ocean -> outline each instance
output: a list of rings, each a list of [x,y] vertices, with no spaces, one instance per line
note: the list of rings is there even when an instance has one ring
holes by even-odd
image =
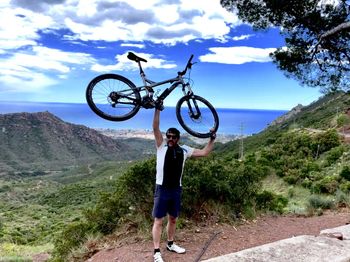
[[[99,117],[93,113],[87,104],[63,103],[35,102],[0,102],[0,114],[27,112],[40,112],[47,111],[55,115],[64,121],[75,124],[80,124],[92,128],[118,129],[147,130],[151,130],[152,126],[152,121],[154,110],[150,109],[140,109],[136,116],[128,120],[120,122],[107,121]],[[220,122],[218,133],[229,135],[250,135],[258,133],[264,129],[274,120],[288,111],[284,110],[267,110],[245,109],[229,109],[217,108]],[[161,114],[161,121],[160,126],[161,130],[165,130],[169,127],[176,127],[182,129],[177,121],[174,107],[166,107]]]

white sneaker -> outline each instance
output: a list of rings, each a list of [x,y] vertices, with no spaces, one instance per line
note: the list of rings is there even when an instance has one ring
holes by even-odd
[[[171,246],[167,245],[166,247],[168,251],[177,252],[175,253],[181,254],[186,252],[187,251],[183,248],[173,243]]]
[[[165,262],[163,260],[160,252],[156,252],[154,255],[154,262]]]

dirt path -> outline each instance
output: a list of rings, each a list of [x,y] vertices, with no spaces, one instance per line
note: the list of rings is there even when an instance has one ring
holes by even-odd
[[[178,230],[177,235],[177,243],[187,249],[186,254],[179,255],[166,251],[164,247],[164,242],[161,249],[163,258],[166,262],[188,262],[197,261],[208,242],[212,237],[213,239],[200,260],[202,260],[234,252],[256,246],[299,235],[318,235],[321,230],[341,226],[350,223],[350,212],[348,211],[329,212],[321,216],[309,217],[283,216],[263,216],[254,221],[245,223],[239,226],[219,225],[200,227],[196,227],[190,230]],[[112,247],[102,250],[86,261],[88,262],[112,262],[153,261],[153,248],[151,240],[144,241],[138,240],[127,243],[117,243]]]

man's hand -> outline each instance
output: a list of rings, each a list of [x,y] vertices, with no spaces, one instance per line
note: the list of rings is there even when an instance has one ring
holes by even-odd
[[[155,103],[155,108],[160,111],[162,111],[164,109],[163,100],[157,100]]]

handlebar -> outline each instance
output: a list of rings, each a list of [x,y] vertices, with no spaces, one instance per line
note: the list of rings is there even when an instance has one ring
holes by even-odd
[[[186,65],[186,67],[183,71],[179,72],[178,71],[178,75],[181,75],[182,76],[186,74],[187,70],[187,69],[191,69],[191,68],[193,64],[192,62],[191,62],[194,56],[193,54],[192,54],[189,59]]]

